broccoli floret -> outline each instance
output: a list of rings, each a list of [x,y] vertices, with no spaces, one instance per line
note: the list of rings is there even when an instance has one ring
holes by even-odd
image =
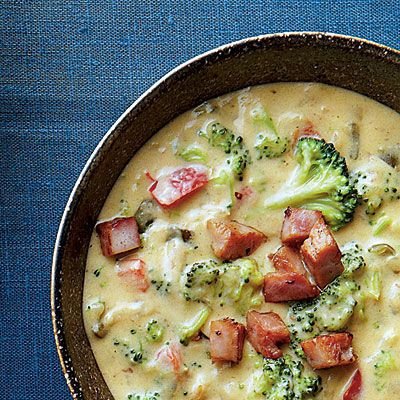
[[[146,336],[147,340],[153,342],[157,342],[161,341],[165,330],[164,326],[162,326],[157,320],[151,319],[146,325]]]
[[[360,166],[350,174],[350,180],[356,190],[361,203],[365,204],[365,212],[369,215],[375,215],[376,211],[386,202],[388,201],[400,199],[400,180],[399,173],[392,167],[378,157],[373,156],[369,158],[367,163]]]
[[[193,319],[183,324],[179,327],[180,343],[187,345],[189,340],[198,333],[207,320],[210,314],[210,310],[208,307],[204,307],[199,313],[195,315]]]
[[[333,145],[315,137],[303,137],[298,140],[295,152],[295,158],[298,164],[287,182],[280,191],[269,198],[264,203],[267,208],[276,208],[292,206],[321,211],[333,230],[337,230],[353,219],[353,215],[358,202],[356,190],[350,182],[346,162]]]
[[[209,294],[210,289],[207,287],[214,288],[219,279],[220,267],[216,261],[212,260],[205,260],[207,261],[197,262],[186,266],[182,274],[181,281],[181,286],[183,290],[183,294],[186,300],[194,300],[192,301],[200,300],[207,297]]]
[[[314,299],[305,301],[293,302],[290,306],[288,314],[289,323],[288,326],[291,333],[293,346],[298,354],[302,354],[301,349],[297,346],[300,341],[314,337],[325,331],[338,331],[344,328],[352,315],[355,307],[357,303],[356,298],[356,294],[360,289],[354,278],[355,272],[364,268],[365,263],[361,248],[356,244],[352,242],[343,247],[342,252],[342,262],[345,269],[343,273],[324,288],[320,295]]]
[[[388,350],[382,350],[373,357],[374,363],[373,368],[374,366],[375,384],[379,392],[384,389],[386,385],[385,378],[388,372],[395,371],[399,368],[399,366],[394,355],[392,351]]]
[[[321,388],[321,377],[312,372],[306,374],[304,371],[304,366],[301,361],[294,359],[291,355],[287,355],[277,359],[264,359],[263,364],[262,373],[258,373],[253,379],[253,388],[255,394],[264,396],[267,400],[300,400],[306,398],[319,392]]]
[[[263,277],[255,260],[249,258],[245,258],[229,262],[218,263],[213,260],[208,260],[188,265],[184,270],[181,277],[181,287],[183,295],[187,301],[200,301],[208,304],[217,300],[222,307],[226,302],[233,303],[241,313],[245,313],[250,306],[255,306],[259,304],[262,299],[258,290],[263,281]]]
[[[149,393],[151,392],[147,392],[142,394],[133,393],[128,395],[127,399],[130,400],[160,400],[161,398],[161,397],[159,392],[155,392]]]
[[[257,105],[250,113],[255,127],[257,131],[255,145],[254,145],[257,155],[257,159],[278,157],[287,151],[289,142],[287,138],[280,137],[272,119],[261,105]]]
[[[211,121],[206,125],[205,129],[199,130],[197,134],[201,137],[206,138],[211,146],[220,148],[229,156],[226,161],[229,167],[229,168],[237,179],[242,180],[245,169],[250,162],[250,155],[243,142],[243,138],[241,136],[237,136],[229,129],[215,121]]]
[[[139,343],[137,347],[132,347],[129,343],[115,339],[114,338],[113,345],[119,347],[121,354],[133,365],[142,364],[145,359],[146,359],[144,353],[141,343]]]

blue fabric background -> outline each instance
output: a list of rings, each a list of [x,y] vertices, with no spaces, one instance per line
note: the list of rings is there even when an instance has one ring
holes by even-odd
[[[49,288],[52,250],[60,217],[69,194],[80,171],[101,137],[122,112],[147,88],[169,70],[187,59],[221,44],[249,36],[282,31],[309,30],[329,31],[367,38],[396,48],[400,48],[400,6],[398,0],[353,0],[319,1],[315,0],[225,1],[176,1],[138,0],[134,1],[90,0],[1,0],[1,60],[0,257],[0,398],[8,400],[45,399],[70,399],[55,350],[50,318]]]

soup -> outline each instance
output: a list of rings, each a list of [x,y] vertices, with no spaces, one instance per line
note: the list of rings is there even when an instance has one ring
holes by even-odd
[[[84,323],[96,360],[115,399],[340,399],[395,399],[400,390],[400,184],[400,115],[370,99],[346,90],[315,83],[281,83],[253,87],[213,99],[176,118],[148,141],[126,167],[107,198],[92,237],[87,259],[83,301]]]

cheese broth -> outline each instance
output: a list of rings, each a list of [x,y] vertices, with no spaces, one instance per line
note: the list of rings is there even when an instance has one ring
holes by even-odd
[[[164,343],[178,342],[177,325],[194,317],[201,307],[198,303],[185,301],[179,289],[179,276],[186,264],[215,257],[211,249],[206,223],[212,217],[228,217],[262,231],[269,239],[250,256],[257,261],[263,274],[274,269],[266,256],[280,247],[280,233],[284,209],[268,210],[262,207],[263,200],[277,191],[288,178],[295,165],[290,149],[282,157],[258,160],[252,155],[252,162],[246,169],[243,181],[235,181],[235,190],[239,192],[246,187],[252,187],[256,194],[250,199],[239,199],[231,206],[231,194],[226,185],[209,182],[204,188],[174,208],[162,212],[142,237],[142,247],[134,253],[146,263],[152,283],[146,292],[131,290],[115,272],[116,258],[102,256],[98,235],[93,233],[88,254],[84,287],[83,312],[86,331],[99,367],[115,399],[129,399],[128,395],[158,392],[161,399],[248,399],[252,376],[255,371],[258,357],[250,344],[246,340],[242,362],[233,366],[217,366],[210,361],[208,340],[193,341],[182,347],[183,361],[187,371],[180,377],[162,372],[154,363],[155,356]],[[350,170],[400,143],[400,115],[375,101],[343,89],[315,83],[284,83],[257,86],[213,99],[201,112],[189,111],[176,118],[148,141],[128,164],[111,191],[99,216],[99,220],[133,215],[143,199],[149,199],[147,171],[154,175],[163,168],[186,165],[179,155],[182,149],[194,144],[205,151],[212,177],[225,162],[225,155],[220,149],[212,147],[196,133],[207,121],[214,119],[243,137],[251,153],[256,134],[249,117],[249,111],[260,102],[269,113],[279,133],[291,139],[294,132],[309,123],[345,157]],[[384,213],[394,222],[374,237],[370,216],[366,215],[364,207],[359,206],[352,222],[333,234],[340,246],[350,241],[357,241],[363,249],[367,266],[362,279],[366,279],[369,271],[380,271],[382,284],[380,299],[366,301],[364,316],[356,309],[347,330],[354,334],[353,345],[363,377],[363,390],[360,399],[396,399],[400,390],[400,370],[394,367],[382,377],[377,376],[374,365],[381,351],[390,351],[400,369],[400,262],[398,256],[378,255],[365,250],[378,243],[388,243],[400,254],[400,201],[394,200],[383,204],[378,213]],[[355,365],[317,371],[322,378],[322,390],[315,398],[332,400],[342,398],[343,389],[355,367]],[[229,304],[214,308],[205,328],[210,321],[228,316],[245,324],[245,317]],[[100,316],[119,307],[123,312],[116,311],[107,334],[100,339],[92,331]],[[178,240],[167,240],[169,227],[174,225],[193,232],[191,244]],[[160,343],[145,339],[146,327],[150,320],[156,320],[164,330]],[[276,312],[286,321],[288,305],[263,303],[258,310]],[[133,364],[128,353],[134,346],[143,348],[143,363]],[[358,157],[350,156],[354,148],[354,128],[359,134]]]

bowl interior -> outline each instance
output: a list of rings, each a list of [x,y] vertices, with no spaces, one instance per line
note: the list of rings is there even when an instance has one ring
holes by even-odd
[[[372,43],[349,37],[317,33],[295,33],[262,36],[245,40],[224,46],[196,58],[173,71],[157,83],[129,108],[111,129],[91,157],[75,187],[63,216],[54,253],[52,283],[52,315],[57,347],[66,378],[73,397],[81,399],[113,399],[97,365],[84,330],[81,306],[86,258],[91,234],[99,212],[110,190],[125,166],[139,148],[155,133],[175,117],[202,102],[213,97],[249,86],[275,82],[319,82],[337,86],[360,93],[378,101],[400,112],[400,52]]]

